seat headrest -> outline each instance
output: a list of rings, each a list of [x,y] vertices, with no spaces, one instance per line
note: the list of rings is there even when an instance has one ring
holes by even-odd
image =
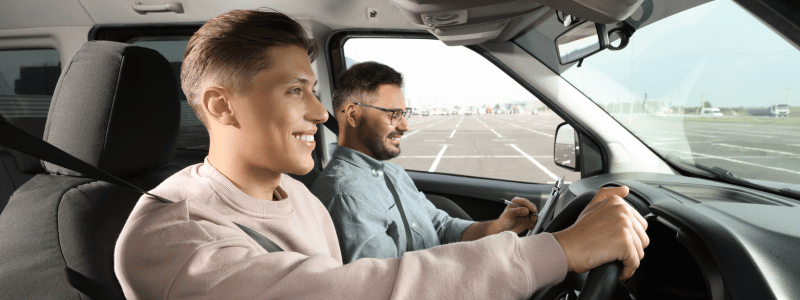
[[[44,131],[46,121],[46,117],[17,117],[17,118],[8,118],[9,123],[26,132],[37,137],[41,138]],[[14,159],[18,171],[28,174],[37,174],[45,172],[40,160],[31,156],[16,151],[11,149],[6,149]]]
[[[160,54],[154,50],[122,43],[102,41],[90,41],[83,45],[70,62],[65,66],[55,90],[49,111],[44,133],[44,140],[88,163],[119,177],[156,169],[169,164],[174,154],[179,126],[180,110],[178,94],[178,85],[169,62]],[[52,174],[78,176],[82,174],[44,161],[44,168]]]

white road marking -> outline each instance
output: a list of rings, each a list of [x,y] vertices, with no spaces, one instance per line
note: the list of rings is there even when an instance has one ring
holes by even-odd
[[[687,133],[684,135],[691,136],[698,136],[710,138],[719,138],[719,136],[715,136],[711,135],[699,134]]]
[[[800,144],[790,144],[790,146],[793,146],[800,147]]]
[[[558,177],[537,161],[532,157],[520,149],[514,144],[505,144],[510,146],[516,150],[526,158],[533,163],[540,169],[554,180],[558,180]]]
[[[451,134],[448,138],[453,138],[454,135],[457,129],[454,129]]]
[[[664,148],[660,147],[652,147],[663,150],[668,151],[678,152],[690,155],[696,155],[708,158],[713,158],[733,162],[748,165],[756,166],[760,167],[774,170],[787,172],[800,175],[800,172],[792,170],[782,168],[766,166],[764,165],[737,160],[724,157],[717,156],[700,153],[694,152],[694,153],[686,151],[682,151],[671,149]]]
[[[724,132],[708,130],[693,129],[690,131],[695,132],[703,132],[717,134],[727,134],[742,135],[758,137],[765,138],[773,138],[775,137],[761,134],[749,134],[743,133],[739,131],[733,132]]]
[[[463,120],[465,116],[463,114],[461,118],[459,121],[456,126],[457,129]]]
[[[491,131],[497,135],[498,137],[502,138],[503,136],[498,133],[493,129],[490,129],[490,131]]]
[[[554,137],[554,135],[549,134],[542,132],[537,131],[530,129],[525,129],[531,132],[537,133],[543,135],[550,137]]]
[[[425,128],[429,128],[430,127],[441,123],[450,119],[451,118],[447,118],[445,119],[440,121],[436,123],[431,124],[425,127]]]
[[[525,130],[539,134],[541,134],[550,137],[554,137],[554,135],[549,134],[542,132],[530,129],[525,128]],[[518,125],[514,124],[498,120],[495,119],[495,122],[496,121],[510,125],[520,128],[522,128]]]
[[[481,123],[481,124],[487,128],[489,128],[489,126],[487,125],[478,118],[476,118],[477,121]]]
[[[418,130],[412,132],[408,134],[404,134],[401,138],[402,140],[402,138],[406,138],[420,131],[422,129]]]
[[[515,141],[515,139],[494,139],[491,141]]]
[[[432,165],[428,171],[429,172],[434,172],[440,161],[444,153],[448,146],[449,145],[443,145],[443,147],[438,154]]]
[[[717,145],[738,148],[750,150],[761,151],[765,152],[781,154],[785,155],[800,156],[800,154],[788,152],[772,150],[764,149],[749,147],[740,146],[721,143],[715,144]]]

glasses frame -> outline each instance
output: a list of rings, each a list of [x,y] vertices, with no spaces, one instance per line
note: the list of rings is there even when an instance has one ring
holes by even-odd
[[[390,121],[390,125],[395,126],[399,121],[401,116],[408,120],[411,116],[412,108],[406,108],[405,110],[397,109],[393,110],[361,103],[356,102],[355,105],[370,107],[376,109],[386,112],[390,112],[392,113]]]

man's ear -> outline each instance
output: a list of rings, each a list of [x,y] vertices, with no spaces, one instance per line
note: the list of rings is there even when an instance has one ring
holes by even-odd
[[[351,103],[350,103],[345,106],[343,115],[345,123],[351,127],[357,127],[357,123],[358,124],[361,117],[361,110],[357,108],[355,104]]]
[[[214,86],[206,88],[203,92],[202,97],[203,108],[208,118],[225,125],[237,125],[238,123],[232,106],[230,102],[232,96],[226,89]]]

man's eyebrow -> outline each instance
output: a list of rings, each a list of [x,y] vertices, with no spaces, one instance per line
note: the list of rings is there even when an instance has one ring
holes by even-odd
[[[284,83],[287,84],[298,83],[307,84],[311,82],[307,79],[298,77],[300,78],[295,78]],[[318,80],[315,80],[314,84],[313,82],[313,86],[316,86],[318,82]]]

